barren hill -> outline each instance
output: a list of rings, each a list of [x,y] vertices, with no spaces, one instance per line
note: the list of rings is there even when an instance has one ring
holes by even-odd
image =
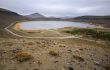
[[[33,13],[35,14],[27,15],[26,17],[34,19],[37,18],[44,18],[46,17],[38,13]]]
[[[98,24],[102,25],[106,27],[110,27],[110,16],[79,16],[81,17],[77,17],[73,19],[75,21],[86,22],[95,23],[93,24]]]
[[[9,10],[4,9],[0,8],[0,37],[6,37],[10,35],[8,34],[7,36],[7,32],[5,32],[4,28],[11,24],[12,23],[16,21],[22,20],[26,19],[24,17],[16,13]]]

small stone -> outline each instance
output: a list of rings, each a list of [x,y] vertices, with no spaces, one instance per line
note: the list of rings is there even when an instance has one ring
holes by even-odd
[[[37,62],[40,66],[42,63],[39,59]]]
[[[20,48],[16,48],[11,51],[14,53],[16,53],[21,51],[21,49]]]
[[[96,68],[93,70],[98,70]]]
[[[76,55],[73,55],[73,58],[81,62],[84,62],[85,61],[84,58],[81,57]]]
[[[34,70],[40,70],[36,68],[35,68]]]
[[[35,63],[37,62],[32,62]]]
[[[28,42],[28,45],[34,45],[34,43],[32,42]]]
[[[66,51],[70,52],[69,53],[73,51],[70,49]]]
[[[30,69],[25,69],[28,70]]]
[[[75,70],[71,67],[68,67],[68,70]]]
[[[37,44],[41,44],[41,42],[36,42]]]
[[[6,53],[6,51],[5,51],[2,53]]]
[[[59,61],[54,61],[54,63],[57,63]]]
[[[104,66],[105,70],[110,70],[110,66]]]
[[[83,51],[85,49],[80,48],[79,50]]]
[[[108,57],[110,56],[106,55],[104,56]]]
[[[58,46],[60,47],[66,47],[66,46],[62,44],[60,45]]]
[[[49,54],[52,56],[58,57],[59,55],[59,53],[54,51],[49,51]]]
[[[21,41],[25,42],[25,40],[23,40]]]
[[[95,61],[93,62],[97,65],[99,65],[101,64],[97,61]]]

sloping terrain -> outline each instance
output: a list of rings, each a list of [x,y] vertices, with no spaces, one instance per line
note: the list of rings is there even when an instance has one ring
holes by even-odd
[[[9,25],[17,21],[24,20],[25,20],[25,17],[22,16],[14,12],[4,9],[0,8],[0,37],[6,37],[7,32],[4,31],[4,28]]]
[[[74,21],[83,22],[87,22],[95,24],[101,25],[105,27],[108,27],[109,29],[110,25],[110,16],[79,16],[81,17],[77,17],[73,19]]]
[[[3,9],[1,9],[0,12],[0,70],[110,70],[110,42],[108,41],[98,40],[89,40],[77,38],[73,38],[57,39],[51,39],[45,38],[47,39],[41,38],[35,38],[37,39],[31,38],[30,39],[24,38],[19,38],[14,36],[6,31],[5,30],[4,28],[17,21],[22,21],[26,19],[22,16],[16,13]],[[31,35],[31,32],[28,33]],[[66,28],[62,29],[65,30],[65,29]]]
[[[23,20],[24,18],[24,17],[14,12],[4,9],[0,8],[0,27],[5,27],[11,23],[15,21]]]
[[[110,68],[110,50],[109,43],[100,42],[98,43],[94,41],[89,41],[78,39],[73,38],[69,39],[22,39],[2,39],[1,37],[0,42],[0,70],[109,70]]]
[[[79,22],[84,22],[93,24],[100,25],[105,27],[110,28],[110,16],[80,16],[78,17],[68,18],[64,19],[68,21]]]

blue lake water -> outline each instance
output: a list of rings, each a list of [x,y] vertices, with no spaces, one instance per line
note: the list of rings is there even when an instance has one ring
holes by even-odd
[[[91,25],[86,23],[76,22],[62,21],[30,21],[28,22],[23,22],[20,24],[20,28],[24,30],[31,30],[44,29],[54,29],[68,27],[77,27],[84,28],[91,27],[91,28],[95,27],[95,25]]]

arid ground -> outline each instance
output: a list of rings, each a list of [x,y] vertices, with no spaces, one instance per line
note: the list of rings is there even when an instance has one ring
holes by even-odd
[[[65,38],[54,38],[54,35],[53,38],[45,38],[41,36],[40,38],[26,38],[15,36],[9,32],[13,37],[7,38],[0,38],[0,70],[110,70],[110,42],[105,40],[100,40],[88,38],[79,38],[75,37]],[[66,28],[57,30],[56,31],[63,35],[70,35],[72,34],[63,33],[62,31],[66,29],[67,31],[68,29],[69,28]],[[26,36],[36,36],[34,35],[38,36],[33,32],[28,32],[26,31],[24,32],[29,34],[27,35],[23,35]],[[9,30],[15,31],[14,32],[22,35],[23,33],[20,32],[9,28]],[[6,32],[8,32],[7,30]],[[51,35],[51,32],[50,33]]]

